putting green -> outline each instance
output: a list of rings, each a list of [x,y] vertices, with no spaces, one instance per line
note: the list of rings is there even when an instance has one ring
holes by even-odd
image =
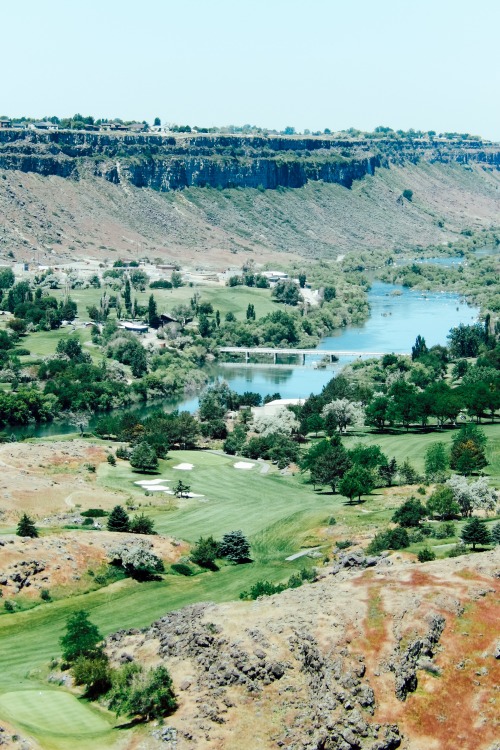
[[[111,732],[112,726],[102,714],[88,704],[67,693],[54,690],[35,689],[10,692],[0,695],[0,709],[2,716],[25,732],[39,736],[43,736],[57,746],[57,739],[60,738],[65,742],[67,747],[72,744],[71,740],[88,739],[101,739],[103,735]]]

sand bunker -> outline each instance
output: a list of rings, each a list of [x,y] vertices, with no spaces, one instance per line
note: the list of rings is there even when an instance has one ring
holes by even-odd
[[[161,479],[157,478],[159,479],[149,480],[141,480],[134,482],[134,484],[142,486],[148,486],[161,485],[168,481],[167,479]]]
[[[239,469],[248,470],[254,468],[255,464],[246,462],[239,461],[241,462],[238,462],[233,465],[235,469]]]
[[[169,488],[166,486],[156,485],[154,486],[149,486],[143,487],[144,490],[148,492],[158,492],[160,491],[165,492],[169,492]]]
[[[175,469],[187,471],[191,471],[194,467],[194,465],[189,463],[181,463],[178,465],[173,467],[173,469]]]

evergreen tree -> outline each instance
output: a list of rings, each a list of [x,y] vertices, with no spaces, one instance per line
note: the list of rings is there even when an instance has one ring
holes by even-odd
[[[131,287],[128,277],[125,281],[125,283],[123,295],[124,305],[126,309],[128,314],[130,315],[132,310]]]
[[[154,530],[154,521],[150,518],[146,516],[142,512],[142,514],[136,516],[131,520],[130,525],[130,530],[132,533],[141,534],[151,535],[156,533]]]
[[[181,498],[185,496],[189,493],[191,488],[190,485],[185,484],[181,481],[183,480],[178,480],[178,481],[174,488],[174,495],[177,497]]]
[[[230,532],[224,535],[219,546],[219,556],[228,558],[232,562],[237,564],[249,561],[250,545],[248,541],[240,530]]]
[[[108,518],[107,525],[107,530],[115,532],[123,532],[125,533],[130,531],[130,520],[128,515],[122,506],[116,505],[111,512]]]
[[[92,656],[98,654],[97,644],[102,641],[102,636],[96,625],[90,622],[88,613],[84,610],[77,610],[68,616],[66,624],[66,633],[61,637],[60,641],[62,649],[63,657],[67,662],[73,662],[81,656]]]
[[[412,347],[412,360],[414,361],[418,359],[424,355],[428,353],[428,349],[426,345],[425,338],[419,335],[416,338],[415,344]]]
[[[143,441],[137,444],[133,449],[130,458],[130,463],[132,467],[140,471],[155,471],[158,467],[158,458],[155,451],[148,442]]]
[[[25,537],[38,538],[38,531],[33,520],[25,513],[21,517],[21,518],[18,524],[16,532],[19,537]]]
[[[160,323],[160,319],[157,312],[157,307],[155,299],[152,293],[149,298],[148,305],[148,322],[149,326],[155,329],[159,327]]]
[[[471,544],[474,551],[477,543],[483,545],[491,543],[491,535],[484,521],[476,517],[474,517],[467,521],[462,529],[461,538],[465,544]]]
[[[498,522],[492,527],[491,532],[491,536],[492,542],[496,545],[500,545],[500,522]]]

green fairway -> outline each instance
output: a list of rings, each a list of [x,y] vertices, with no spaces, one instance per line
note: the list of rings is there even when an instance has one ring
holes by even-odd
[[[452,438],[457,435],[457,430],[444,429],[431,432],[408,432],[400,431],[396,433],[386,433],[361,432],[348,435],[345,439],[345,445],[349,448],[359,442],[369,445],[378,444],[386,455],[390,458],[394,456],[399,464],[406,459],[420,472],[424,472],[425,451],[428,446],[437,442],[442,442],[451,447]],[[485,474],[490,476],[492,485],[500,488],[500,423],[480,425],[487,438],[486,453],[489,464],[484,470]]]
[[[104,712],[96,710],[90,705],[65,692],[47,689],[30,689],[10,692],[0,695],[0,711],[5,718],[16,725],[24,732],[43,738],[44,746],[48,748],[59,748],[63,750],[69,746],[70,740],[78,743],[79,748],[109,747],[114,741],[111,721],[106,720]]]

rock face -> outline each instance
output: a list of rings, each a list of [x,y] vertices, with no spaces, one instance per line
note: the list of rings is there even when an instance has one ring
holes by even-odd
[[[162,728],[150,728],[157,747],[169,750],[256,750],[388,750],[431,747],[435,750],[492,750],[497,735],[495,695],[498,689],[497,632],[500,579],[495,577],[499,560],[497,551],[418,566],[393,558],[392,565],[370,565],[348,553],[342,558],[348,563],[337,576],[326,575],[321,581],[252,602],[193,605],[167,615],[143,630],[122,630],[107,638],[106,650],[115,667],[132,660],[149,665],[164,663],[171,674],[179,707]]]
[[[0,168],[78,179],[87,175],[99,176],[113,183],[129,182],[137,187],[147,187],[160,191],[177,190],[193,186],[218,188],[243,187],[270,189],[303,187],[308,181],[321,181],[351,187],[353,181],[374,173],[375,169],[389,163],[416,163],[421,159],[433,162],[479,162],[498,167],[500,163],[500,149],[477,141],[452,142],[404,140],[348,140],[325,138],[210,136],[198,135],[169,136],[151,135],[124,135],[67,131],[45,133],[30,131],[3,130],[0,134]]]

